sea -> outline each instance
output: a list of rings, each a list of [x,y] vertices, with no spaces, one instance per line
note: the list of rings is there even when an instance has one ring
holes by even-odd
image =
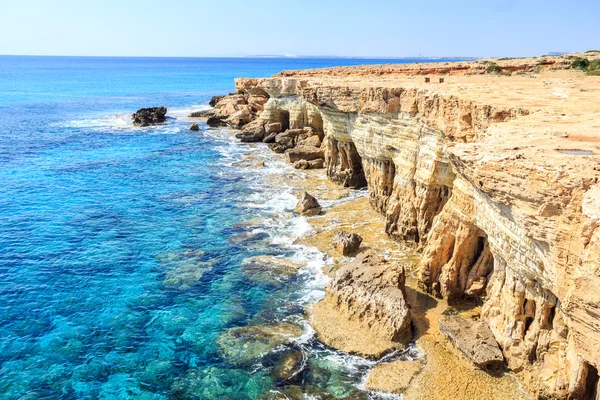
[[[348,65],[416,62],[409,59],[289,58],[139,58],[0,56],[0,399],[164,399],[387,398],[384,394],[365,391],[362,382],[375,362],[344,354],[319,343],[305,317],[306,307],[323,297],[327,278],[321,270],[331,260],[314,248],[295,244],[297,238],[311,232],[307,220],[292,213],[297,200],[292,187],[272,184],[280,174],[300,174],[260,144],[239,144],[230,128],[212,129],[201,123],[199,132],[189,131],[188,113],[208,107],[210,96],[232,93],[234,77],[266,77],[283,70]],[[270,256],[306,265],[297,275],[278,277],[247,267],[249,257]],[[169,118],[165,124],[142,128],[131,125],[131,114],[141,107],[166,106]],[[252,168],[242,162],[251,153],[268,160],[265,168]],[[295,332],[290,340],[280,341],[281,332]],[[290,364],[293,377],[282,378]]]

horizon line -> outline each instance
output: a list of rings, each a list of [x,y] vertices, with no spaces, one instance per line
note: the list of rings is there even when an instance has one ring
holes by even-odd
[[[160,56],[138,55],[125,56],[123,55],[85,55],[45,54],[0,54],[0,57],[78,57],[101,58],[263,58],[267,59],[269,58],[302,59],[318,58],[337,59],[369,59],[373,60],[380,59],[384,60],[403,59],[414,59],[433,60],[437,59],[442,60],[446,59],[473,60],[481,59],[487,57],[465,56],[349,56],[327,55],[263,55],[259,54],[255,55],[231,55],[209,56]]]

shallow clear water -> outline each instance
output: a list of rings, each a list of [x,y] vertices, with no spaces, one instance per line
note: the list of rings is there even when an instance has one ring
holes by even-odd
[[[333,351],[316,343],[302,317],[305,306],[321,296],[325,278],[319,268],[328,261],[314,249],[291,245],[295,238],[310,228],[304,219],[294,217],[291,211],[296,201],[291,188],[271,187],[266,183],[269,174],[296,173],[262,146],[236,143],[228,129],[191,133],[181,118],[191,109],[204,106],[211,95],[230,92],[235,76],[266,76],[284,69],[377,62],[386,60],[210,59],[142,59],[35,57],[0,57],[0,393],[3,398],[47,398],[260,399],[279,384],[272,374],[280,358],[293,351],[304,354],[312,372],[301,379],[318,396],[345,397],[355,389],[371,363]],[[277,347],[270,356],[244,366],[225,359],[217,339],[230,328],[286,322],[298,323],[305,333],[291,345]],[[240,268],[245,257],[271,254],[309,263],[299,275],[283,281],[251,281]],[[132,128],[128,115],[141,106],[166,105],[172,118],[165,126]],[[250,150],[271,161],[265,170],[235,166]]]

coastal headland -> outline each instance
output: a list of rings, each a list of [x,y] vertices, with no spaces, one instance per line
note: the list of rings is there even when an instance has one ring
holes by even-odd
[[[464,62],[346,67],[282,72],[270,78],[237,78],[235,94],[214,99],[214,108],[191,117],[207,117],[210,126],[228,125],[241,130],[236,135],[245,142],[263,142],[318,182],[321,175],[340,188],[368,188],[370,208],[360,199],[323,211],[324,215],[308,217],[317,233],[302,240],[330,254],[335,260],[325,299],[314,306],[310,317],[321,341],[348,353],[377,358],[415,343],[425,354],[421,361],[383,363],[372,371],[365,384],[368,388],[404,394],[405,398],[553,398],[596,399],[600,351],[600,78],[594,69],[600,62],[600,51],[561,56]],[[356,257],[337,254],[330,242],[336,228],[361,235],[363,242]],[[313,193],[317,200],[331,187],[321,182]]]

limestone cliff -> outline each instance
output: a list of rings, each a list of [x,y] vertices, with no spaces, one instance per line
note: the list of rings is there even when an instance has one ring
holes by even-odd
[[[372,206],[386,217],[386,232],[394,238],[416,241],[422,250],[423,264],[419,276],[422,286],[432,293],[458,302],[466,297],[479,298],[483,303],[482,318],[490,328],[503,351],[509,367],[514,371],[535,372],[528,386],[541,397],[564,398],[587,398],[597,391],[600,350],[600,128],[598,124],[600,77],[585,77],[571,70],[532,76],[449,75],[444,83],[427,83],[412,69],[402,72],[402,68],[357,68],[288,72],[272,78],[235,80],[238,93],[248,93],[258,88],[270,96],[259,119],[265,123],[279,121],[293,129],[309,127],[324,134],[323,145],[326,172],[331,179],[349,187],[368,187]],[[451,73],[456,71],[426,69],[427,73]]]

